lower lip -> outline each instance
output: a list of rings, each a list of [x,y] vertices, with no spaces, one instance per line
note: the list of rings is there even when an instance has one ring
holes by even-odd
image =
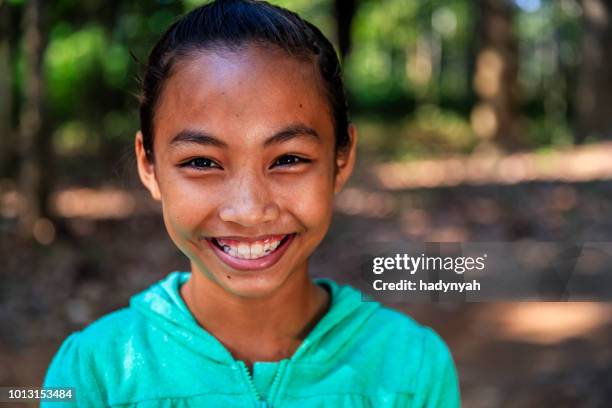
[[[255,259],[243,259],[234,257],[226,253],[216,245],[209,239],[206,240],[217,256],[226,264],[232,268],[239,270],[251,270],[253,271],[266,269],[274,265],[282,256],[292,242],[295,234],[291,234],[282,245],[281,245],[273,252],[263,257]]]

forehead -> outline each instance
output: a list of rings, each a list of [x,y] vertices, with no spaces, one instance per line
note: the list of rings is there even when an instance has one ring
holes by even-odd
[[[175,134],[185,129],[201,129],[220,135],[240,135],[245,138],[267,135],[272,131],[297,122],[313,127],[321,134],[333,134],[332,118],[316,63],[290,56],[285,51],[253,46],[235,50],[205,50],[177,61],[172,74],[166,82],[159,99],[154,120],[155,137],[168,140]]]

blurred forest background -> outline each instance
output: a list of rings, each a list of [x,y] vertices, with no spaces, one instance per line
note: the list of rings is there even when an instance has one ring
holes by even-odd
[[[332,38],[343,60],[351,113],[360,130],[359,166],[350,186],[338,197],[337,216],[329,236],[313,262],[313,273],[352,283],[356,266],[343,246],[348,240],[367,253],[362,237],[399,242],[429,242],[502,241],[612,241],[612,69],[612,3],[606,0],[288,0],[271,2],[298,12]],[[158,206],[151,202],[137,181],[131,146],[138,126],[137,108],[138,78],[151,47],[171,22],[203,1],[65,0],[0,0],[0,307],[0,385],[37,385],[62,338],[103,314],[127,304],[128,297],[175,269],[187,269],[187,262],[166,237]],[[606,406],[612,399],[612,306],[603,303],[557,304],[394,305],[439,331],[448,342],[458,363],[465,407]]]

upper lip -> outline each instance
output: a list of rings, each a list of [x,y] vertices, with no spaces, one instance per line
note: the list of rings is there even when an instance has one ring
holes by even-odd
[[[276,234],[270,234],[255,236],[214,236],[206,237],[206,239],[213,239],[230,240],[246,242],[251,242],[262,241],[274,237],[278,237],[283,238],[289,235],[291,235],[294,233],[278,233]]]

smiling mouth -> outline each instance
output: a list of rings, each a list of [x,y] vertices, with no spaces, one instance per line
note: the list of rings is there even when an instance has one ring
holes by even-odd
[[[225,238],[210,238],[209,241],[216,247],[221,250],[226,254],[234,258],[244,260],[254,260],[267,257],[278,251],[294,234],[287,234],[283,235],[271,235],[260,239],[248,240]]]

